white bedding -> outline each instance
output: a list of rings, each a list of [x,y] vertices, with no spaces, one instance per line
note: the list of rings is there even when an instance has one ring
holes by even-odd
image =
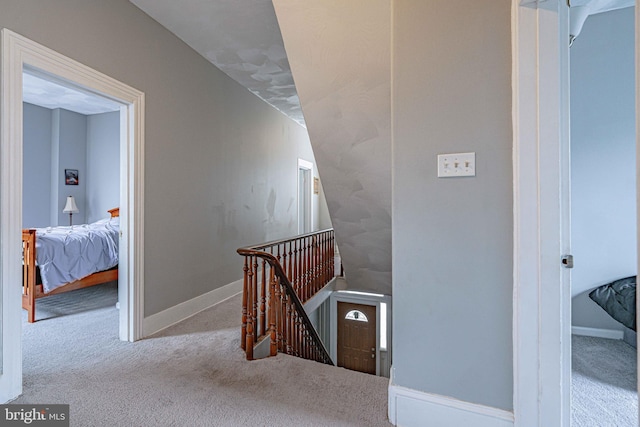
[[[62,285],[82,278],[99,271],[110,269],[118,264],[119,218],[103,219],[91,224],[78,225],[71,227],[52,227],[36,229],[36,262],[40,269],[43,287],[45,292],[49,292]]]

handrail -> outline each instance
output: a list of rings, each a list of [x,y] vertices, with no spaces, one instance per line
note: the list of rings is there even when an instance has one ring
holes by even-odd
[[[308,237],[312,237],[320,234],[329,232],[333,232],[333,228],[329,228],[327,229],[321,230],[304,234],[294,236],[294,237],[290,238],[274,240],[269,242],[248,246],[238,249],[238,250],[258,250],[278,245],[289,241],[302,239]]]
[[[306,313],[303,304],[333,279],[335,270],[334,262],[335,242],[333,230],[329,229],[293,237],[241,248],[236,251],[244,257],[244,281],[243,285],[241,345],[249,360],[254,359],[254,349],[266,339],[270,339],[270,355],[275,356],[278,351],[333,364],[321,340]],[[261,349],[259,357],[266,356]]]
[[[263,251],[244,248],[237,249],[237,253],[243,256],[255,256],[266,260],[275,271],[274,272],[280,281],[292,302],[306,329],[311,336],[313,342],[318,348],[320,352],[321,361],[327,364],[334,365],[330,356],[307,314],[291,283],[287,277],[282,267],[277,259],[273,255]],[[275,316],[273,316],[270,322],[271,338],[271,344],[272,348],[277,346],[277,341],[275,327]]]

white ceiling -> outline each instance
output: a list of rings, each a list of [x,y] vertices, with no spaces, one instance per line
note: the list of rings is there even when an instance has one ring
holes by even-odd
[[[129,0],[134,4],[181,39],[208,60],[228,75],[262,99],[299,123],[304,124],[304,120],[274,9],[271,0]]]
[[[590,14],[600,13],[618,9],[627,7],[634,6],[636,0],[570,0],[571,7],[589,6],[590,10]]]
[[[135,5],[173,33],[221,70],[262,99],[304,126],[304,119],[274,9],[271,0],[129,0]],[[49,108],[62,108],[87,115],[119,110],[119,104],[104,98],[60,85],[30,74],[24,73],[23,101]],[[584,6],[588,15],[635,5],[635,0],[571,0],[572,8]]]
[[[61,108],[86,115],[90,115],[119,110],[120,104],[105,98],[92,94],[64,86],[41,77],[24,72],[23,75],[23,101],[29,103],[50,109]]]

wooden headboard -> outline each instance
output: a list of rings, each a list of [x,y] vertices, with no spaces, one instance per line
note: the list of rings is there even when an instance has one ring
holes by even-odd
[[[110,212],[111,218],[119,217],[119,207],[118,207],[108,210],[109,214]]]

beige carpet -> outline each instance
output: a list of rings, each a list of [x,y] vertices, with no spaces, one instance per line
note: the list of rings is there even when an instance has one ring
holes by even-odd
[[[134,343],[120,342],[117,337],[117,313],[113,286],[111,299],[102,297],[105,306],[87,311],[66,301],[60,303],[70,305],[69,314],[49,308],[45,320],[30,324],[23,323],[24,373],[24,393],[14,403],[70,403],[71,426],[389,426],[387,419],[387,395],[388,379],[364,374],[283,355],[259,361],[247,362],[239,348],[240,297],[236,296],[150,338]],[[81,301],[89,299],[81,294],[73,297]]]
[[[624,341],[573,335],[572,340],[572,427],[613,427],[638,426],[638,403],[636,350]]]

